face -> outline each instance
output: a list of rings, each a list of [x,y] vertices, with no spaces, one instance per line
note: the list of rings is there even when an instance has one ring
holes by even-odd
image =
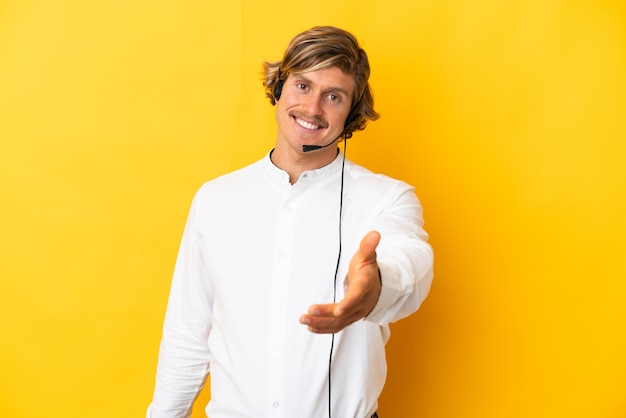
[[[345,121],[350,111],[354,92],[355,81],[353,76],[345,73],[337,67],[332,67],[298,74],[290,74],[284,84],[280,98],[277,102],[276,111],[276,117],[278,125],[278,133],[276,151],[284,152],[287,147],[294,153],[317,155],[324,154],[336,156],[336,147],[331,146],[307,153],[303,153],[302,145],[327,145],[339,137],[343,131]]]

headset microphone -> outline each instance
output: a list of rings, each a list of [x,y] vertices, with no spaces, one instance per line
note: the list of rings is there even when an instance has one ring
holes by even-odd
[[[340,137],[338,137],[330,143],[322,146],[318,145],[303,145],[302,147],[302,151],[304,152],[308,152],[324,148],[330,146],[336,142]]]

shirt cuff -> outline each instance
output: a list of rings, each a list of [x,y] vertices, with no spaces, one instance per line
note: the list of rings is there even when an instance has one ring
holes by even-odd
[[[401,297],[403,293],[400,286],[399,279],[400,274],[398,269],[392,265],[387,265],[379,263],[379,270],[382,286],[379,298],[374,308],[364,319],[371,322],[382,324],[388,322],[385,317],[388,309],[391,306]]]

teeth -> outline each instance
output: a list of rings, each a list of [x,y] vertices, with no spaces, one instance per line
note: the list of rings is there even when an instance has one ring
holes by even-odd
[[[300,119],[296,118],[296,122],[301,126],[307,129],[312,130],[319,129],[319,126]]]

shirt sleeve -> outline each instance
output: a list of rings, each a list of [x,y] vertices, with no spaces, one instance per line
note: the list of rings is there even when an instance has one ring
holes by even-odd
[[[381,233],[381,241],[377,249],[377,260],[381,274],[382,288],[377,304],[365,319],[369,321],[384,325],[394,322],[407,316],[416,311],[429,293],[433,277],[433,250],[428,242],[428,235],[423,228],[423,212],[422,207],[411,186],[401,182],[395,190],[390,204],[383,208],[376,220],[373,228]]]
[[[174,271],[164,323],[159,353],[155,388],[152,401],[147,411],[147,418],[181,418],[190,416],[193,403],[204,385],[209,372],[210,356],[208,345],[208,339],[211,329],[213,292],[204,267],[201,254],[202,239],[196,228],[198,208],[198,196],[192,204],[183,235]]]

